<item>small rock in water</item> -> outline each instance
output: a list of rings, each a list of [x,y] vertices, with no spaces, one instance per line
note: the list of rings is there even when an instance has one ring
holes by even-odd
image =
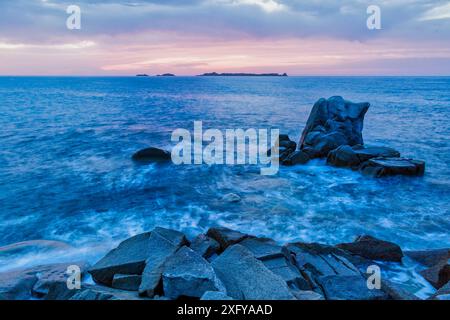
[[[234,193],[228,193],[230,194],[226,194],[222,199],[223,201],[231,203],[237,203],[241,201],[241,197],[238,195]]]
[[[327,158],[327,163],[334,166],[339,167],[346,167],[356,169],[363,163],[373,158],[384,157],[400,157],[400,153],[392,148],[384,147],[366,147],[358,145],[352,147],[348,145],[344,145],[337,148],[337,149],[330,151]]]
[[[171,299],[177,299],[181,297],[200,298],[206,291],[220,291],[224,292],[225,288],[221,282],[217,277],[211,265],[202,257],[188,247],[184,246],[166,260],[163,268],[162,279],[165,296]]]
[[[132,157],[133,161],[146,162],[150,162],[167,161],[171,160],[171,153],[165,150],[160,149],[152,147],[137,151]]]
[[[310,159],[309,155],[303,151],[301,150],[299,151],[295,151],[293,152],[289,155],[282,161],[282,165],[291,166],[299,164],[306,164]]]
[[[345,243],[339,244],[335,247],[342,249],[371,260],[391,261],[396,262],[402,262],[403,252],[399,246],[391,242],[380,240],[376,238],[366,235],[362,236],[358,236],[354,243]]]
[[[425,171],[425,162],[422,161],[403,158],[375,158],[369,160],[361,165],[360,171],[364,174],[369,175],[375,177],[380,177],[396,175],[418,176],[422,176]]]

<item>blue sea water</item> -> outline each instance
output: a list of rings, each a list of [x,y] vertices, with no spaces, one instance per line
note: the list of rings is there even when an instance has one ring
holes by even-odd
[[[257,235],[271,237],[279,241],[312,241],[332,244],[353,240],[356,235],[366,233],[398,243],[405,249],[450,247],[450,77],[260,77],[172,77],[168,78],[108,77],[0,77],[0,246],[27,240],[44,239],[65,241],[77,248],[74,255],[96,258],[124,238],[160,226],[175,228],[193,235],[213,225],[222,225]],[[348,170],[329,167],[322,161],[314,161],[305,166],[282,168],[277,176],[261,176],[257,168],[250,166],[211,166],[203,165],[181,166],[155,164],[144,166],[133,163],[130,158],[135,151],[150,146],[171,148],[170,133],[177,128],[192,129],[194,120],[202,120],[204,128],[278,128],[294,140],[298,140],[312,106],[318,98],[339,95],[356,102],[369,101],[372,105],[365,119],[364,137],[366,144],[392,146],[405,156],[425,160],[427,165],[425,176],[420,178],[396,177],[376,180]],[[0,265],[2,270],[34,263],[38,260],[62,260],[63,256],[47,256],[23,257]],[[229,204],[220,199],[230,191],[243,197],[240,203]]]

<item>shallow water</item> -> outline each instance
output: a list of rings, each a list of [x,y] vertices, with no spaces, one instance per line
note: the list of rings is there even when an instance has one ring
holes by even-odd
[[[0,222],[0,246],[31,239],[48,239],[65,241],[77,247],[76,255],[95,259],[120,240],[158,225],[180,229],[191,235],[204,231],[211,225],[223,225],[246,232],[271,237],[279,241],[312,241],[333,244],[352,240],[358,234],[365,233],[396,242],[405,249],[450,247],[449,195],[450,191],[450,78],[323,78],[319,77],[257,78],[212,78],[190,77],[162,78],[111,78],[1,77],[0,82]],[[368,101],[372,103],[365,121],[364,136],[366,144],[384,145],[396,148],[405,156],[425,160],[427,164],[424,178],[397,177],[375,180],[349,170],[332,168],[317,160],[307,165],[281,169],[277,176],[261,176],[256,166],[210,166],[136,165],[129,158],[137,150],[148,146],[171,147],[170,134],[176,128],[193,129],[193,120],[202,120],[204,128],[278,128],[294,140],[298,140],[313,103],[319,98],[340,95],[357,102]],[[0,265],[1,270],[31,264],[37,259],[21,256]],[[242,201],[236,204],[223,203],[220,197],[230,192],[240,194]],[[40,257],[49,260],[60,260],[67,256],[58,254]]]

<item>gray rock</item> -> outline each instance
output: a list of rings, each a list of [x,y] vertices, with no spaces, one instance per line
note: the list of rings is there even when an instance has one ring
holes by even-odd
[[[171,159],[171,153],[165,150],[160,149],[152,147],[137,151],[132,157],[133,161],[144,162],[151,162],[166,161],[170,161]]]
[[[255,258],[251,252],[241,245],[237,244],[230,247],[211,263],[217,275],[225,286],[229,296],[235,299],[242,300],[291,300],[295,298],[290,292],[286,282],[267,268],[262,262]]]
[[[425,169],[425,162],[422,161],[403,158],[375,158],[369,160],[361,165],[360,170],[363,174],[375,177],[382,177],[396,175],[416,176],[420,176],[424,175]]]
[[[74,263],[65,263],[39,267],[35,269],[36,273],[37,281],[32,288],[32,292],[34,296],[39,297],[43,297],[48,294],[51,285],[56,282],[63,282],[67,283],[68,278],[67,269],[70,266],[76,266],[80,268],[80,280],[82,280],[89,266],[86,262],[76,262]]]
[[[358,236],[354,242],[350,243],[346,243],[338,244],[336,247],[371,260],[402,262],[403,252],[399,246],[391,242],[381,240],[368,235]]]
[[[282,247],[278,245],[269,239],[259,238],[247,238],[240,242],[239,244],[247,248],[257,259],[262,260],[266,260],[273,259],[279,257],[284,258],[284,255],[282,251]]]
[[[169,231],[165,229],[158,228],[153,231],[150,237],[148,245],[149,253],[147,257],[145,268],[142,275],[142,281],[138,291],[142,295],[146,295],[152,298],[161,288],[161,278],[164,262],[181,247],[187,243],[187,241],[183,234],[175,231]]]
[[[384,291],[376,289],[372,290],[368,289],[366,279],[360,275],[347,276],[337,275],[332,275],[330,276],[322,276],[317,279],[322,289],[327,300],[388,300],[388,295]]]
[[[236,203],[241,201],[241,197],[238,195],[234,193],[230,193],[223,196],[222,201],[224,201],[230,203]]]
[[[370,105],[369,103],[354,103],[345,100],[341,97],[334,96],[327,100],[322,98],[315,103],[309,116],[305,129],[304,129],[299,143],[300,149],[310,148],[314,151],[307,153],[313,157],[324,157],[331,151],[342,145],[348,145],[353,146],[358,144],[363,145],[362,133],[364,117]]]
[[[450,282],[447,283],[447,284],[442,287],[433,295],[428,299],[432,300],[450,300]]]
[[[89,271],[95,281],[104,285],[111,286],[114,274],[142,274],[145,267],[145,262],[149,255],[150,251],[150,245],[149,247],[151,233],[143,233],[145,234],[140,234],[126,240],[119,244],[117,248],[112,250],[92,267]]]
[[[283,160],[282,165],[291,166],[301,164],[306,164],[310,159],[309,155],[303,151],[301,150],[297,151],[295,151],[290,154]]]
[[[431,285],[437,289],[439,289],[445,285],[450,281],[450,264],[446,261],[430,268],[423,270],[419,272]]]
[[[447,248],[443,249],[436,249],[416,251],[405,251],[404,254],[410,258],[414,260],[427,267],[433,267],[446,261],[450,258],[450,249]]]
[[[240,232],[236,231],[223,227],[213,227],[215,228],[210,228],[207,233],[207,236],[217,241],[220,245],[222,250],[224,250],[229,246],[238,243],[243,240],[249,237],[249,236]]]
[[[381,282],[381,289],[388,295],[390,299],[395,300],[409,300],[407,301],[416,300],[422,300],[418,298],[418,297],[402,288],[401,286],[391,281],[382,279]]]
[[[387,157],[391,158],[400,157],[400,153],[392,148],[384,147],[378,147],[372,146],[370,147],[358,145],[352,147],[348,145],[344,145],[337,148],[329,152],[327,159],[327,163],[334,166],[339,167],[346,167],[356,169],[364,162],[368,161],[369,159],[381,157]]]
[[[286,259],[283,255],[282,257],[274,257],[263,261],[264,265],[275,274],[282,278],[287,284],[291,289],[310,290],[311,286],[308,280],[306,280],[299,270]]]
[[[21,270],[0,273],[0,300],[27,300],[32,298],[32,296],[41,297],[45,296],[48,292],[51,285],[56,282],[61,281],[66,282],[68,275],[65,273],[68,266],[76,264],[76,265],[80,266],[82,272],[81,277],[87,265],[87,264],[79,262],[77,263],[69,263],[45,265],[38,266]]]
[[[200,299],[200,300],[219,301],[233,300],[234,299],[230,297],[225,294],[225,293],[217,291],[208,291],[203,294],[203,295]]]
[[[298,301],[299,300],[305,301],[308,300],[325,300],[323,296],[317,292],[305,290],[292,290],[292,292]]]
[[[199,254],[206,259],[210,257],[214,254],[219,252],[220,248],[220,244],[215,240],[203,234],[199,234],[192,242],[191,241],[190,248],[195,251]]]
[[[140,275],[133,275],[115,274],[112,283],[112,287],[116,289],[124,290],[129,291],[138,291],[142,280],[142,276]]]
[[[98,285],[85,285],[79,290],[74,290],[73,295],[68,300],[87,300],[91,301],[116,300],[127,300],[125,301],[134,300],[139,300],[141,299],[136,292],[124,291],[110,288]]]
[[[168,258],[164,264],[162,274],[164,295],[172,299],[177,299],[181,297],[200,298],[206,291],[225,291],[223,285],[217,277],[211,265],[202,257],[194,251],[189,248],[184,246],[173,255]]]

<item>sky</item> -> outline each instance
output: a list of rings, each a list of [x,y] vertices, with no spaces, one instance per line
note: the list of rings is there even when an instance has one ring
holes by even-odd
[[[432,0],[77,0],[0,0],[0,75],[123,75],[173,73],[180,75],[194,75],[206,72],[286,72],[290,75],[450,75],[450,1]],[[77,5],[81,10],[81,30],[71,30],[65,25],[69,15],[66,11],[69,5]],[[381,15],[381,29],[369,30],[366,22],[370,15],[366,9],[372,5],[379,6]]]

